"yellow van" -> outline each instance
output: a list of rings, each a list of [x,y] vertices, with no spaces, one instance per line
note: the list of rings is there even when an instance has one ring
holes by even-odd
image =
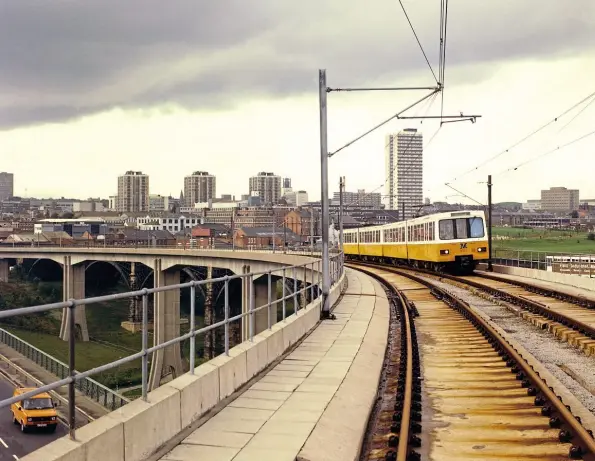
[[[31,428],[45,428],[51,432],[55,431],[58,423],[57,414],[55,407],[56,406],[51,397],[48,393],[41,393],[27,399],[12,404],[11,409],[13,416],[13,423],[21,426],[21,431],[26,432]],[[13,398],[35,389],[36,388],[15,388]]]

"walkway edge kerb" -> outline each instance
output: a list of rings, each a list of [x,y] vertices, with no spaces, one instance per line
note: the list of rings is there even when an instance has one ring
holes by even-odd
[[[299,340],[320,323],[320,298],[296,314],[255,336],[253,342],[244,342],[231,349],[229,357],[222,355],[196,368],[194,375],[185,374],[148,394],[148,403],[138,399],[83,427],[76,432],[77,442],[65,436],[26,456],[20,461],[95,461],[99,459],[106,461],[144,461],[189,426],[195,424],[210,411],[214,411],[219,404],[230,397],[263,370],[296,345]],[[330,290],[330,304],[335,305],[347,280],[344,272],[339,280]]]
[[[358,271],[370,280],[374,288],[375,297],[365,296],[361,298],[367,301],[374,299],[373,311],[359,349],[344,379],[297,456],[297,461],[314,461],[318,460],[333,461],[359,461],[370,418],[376,404],[383,366],[385,362],[390,320],[390,305],[383,284],[364,272]]]

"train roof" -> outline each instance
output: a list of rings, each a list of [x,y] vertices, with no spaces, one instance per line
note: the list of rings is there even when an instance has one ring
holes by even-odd
[[[462,210],[460,211],[445,212],[439,213],[431,214],[407,220],[406,221],[408,225],[425,223],[445,219],[476,217],[486,218],[483,210]],[[371,231],[380,230],[394,226],[399,226],[405,222],[403,221],[399,221],[397,222],[380,225],[354,228],[343,231],[346,233],[361,231]]]

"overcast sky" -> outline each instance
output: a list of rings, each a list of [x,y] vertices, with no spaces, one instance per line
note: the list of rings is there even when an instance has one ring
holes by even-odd
[[[283,0],[84,0],[2,0],[0,6],[0,170],[15,172],[16,194],[31,196],[108,196],[116,193],[118,175],[132,168],[149,174],[151,193],[179,195],[184,176],[198,169],[217,175],[217,195],[248,193],[248,177],[263,170],[291,177],[295,188],[306,189],[313,200],[320,197],[318,106],[318,68],[326,68],[330,87],[423,85],[435,84],[397,0],[303,0],[295,3]],[[468,122],[445,124],[424,151],[424,194],[434,200],[465,201],[444,182],[483,202],[486,174],[494,174],[494,197],[496,201],[538,198],[541,187],[560,186],[580,188],[582,198],[595,198],[595,183],[592,178],[595,135],[515,169],[518,165],[595,130],[595,102],[574,118],[588,101],[524,143],[469,175],[460,175],[503,150],[595,91],[595,3],[591,0],[452,0],[449,5],[444,114],[482,114],[475,125]],[[335,150],[424,95],[422,91],[394,93],[330,93],[329,98],[329,150]],[[338,189],[338,176],[346,175],[347,190],[378,189],[385,181],[384,134],[408,127],[421,128],[426,144],[439,127],[439,121],[395,121],[333,157],[329,162],[330,192]],[[436,74],[438,70],[439,0],[403,0]],[[413,108],[409,114],[439,115],[440,99]]]

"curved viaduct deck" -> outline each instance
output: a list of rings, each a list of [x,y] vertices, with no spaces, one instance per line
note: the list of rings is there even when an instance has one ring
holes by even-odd
[[[75,247],[0,247],[0,259],[49,259],[64,265],[66,257],[70,258],[69,264],[74,265],[87,261],[126,262],[136,262],[144,264],[155,270],[155,259],[161,259],[161,270],[166,270],[177,265],[214,265],[218,267],[228,269],[237,274],[242,273],[242,266],[249,262],[251,272],[264,272],[274,268],[304,264],[315,261],[319,255],[307,255],[301,252],[279,253],[252,251],[205,250],[191,249],[163,248],[148,247],[144,248],[100,247],[83,248]],[[3,275],[0,269],[0,281]]]

